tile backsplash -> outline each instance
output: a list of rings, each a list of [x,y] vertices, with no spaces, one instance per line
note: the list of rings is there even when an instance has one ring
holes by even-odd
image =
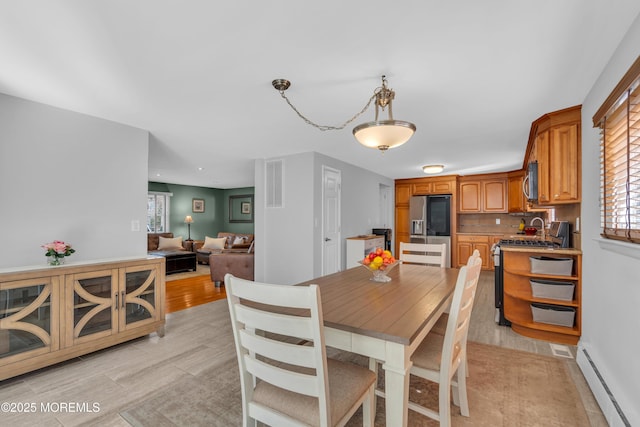
[[[550,221],[568,221],[570,225],[572,247],[580,249],[581,247],[580,233],[576,231],[576,220],[580,215],[580,204],[570,204],[566,205],[561,205],[543,211],[520,214],[458,214],[457,219],[457,233],[495,234],[514,235],[518,232],[520,221],[523,218],[527,227],[533,218],[538,217],[543,217],[547,228]],[[496,219],[499,219],[500,224],[496,224]],[[535,226],[539,227],[539,223],[536,222]]]
[[[525,219],[525,224],[528,226],[533,218],[540,215],[545,221],[545,225],[547,222],[545,212],[536,212],[517,215],[501,214],[462,214],[458,215],[458,233],[493,233],[516,234],[519,228],[521,219]],[[498,218],[501,224],[496,224]]]

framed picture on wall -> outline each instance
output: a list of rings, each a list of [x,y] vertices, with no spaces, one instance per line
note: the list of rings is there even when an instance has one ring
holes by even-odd
[[[253,223],[253,211],[252,207],[253,203],[253,195],[231,195],[229,198],[229,222],[234,223]]]
[[[192,198],[192,211],[195,213],[201,213],[205,212],[205,203],[204,199],[198,199],[194,198],[193,200]]]

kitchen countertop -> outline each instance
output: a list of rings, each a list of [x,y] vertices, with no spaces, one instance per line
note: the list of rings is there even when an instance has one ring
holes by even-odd
[[[497,232],[458,232],[457,235],[484,235],[499,236],[510,235],[513,233]]]
[[[508,252],[517,252],[536,253],[547,254],[570,255],[581,255],[582,251],[578,249],[572,248],[551,248],[543,247],[521,246],[505,246],[500,247],[501,251]]]

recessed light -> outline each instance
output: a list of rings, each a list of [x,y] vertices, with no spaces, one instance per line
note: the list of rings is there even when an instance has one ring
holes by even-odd
[[[444,169],[444,165],[426,165],[422,167],[424,173],[427,174],[434,174],[441,173]]]
[[[198,169],[197,167],[198,171],[202,171],[205,169],[202,167],[198,167]]]

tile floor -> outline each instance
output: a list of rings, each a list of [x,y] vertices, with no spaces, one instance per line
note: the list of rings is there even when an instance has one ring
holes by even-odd
[[[235,356],[230,330],[217,330],[209,325],[229,314],[226,309],[214,310],[212,304],[223,303],[218,301],[167,315],[166,335],[161,339],[155,334],[51,367],[0,382],[0,404],[7,402],[22,413],[6,412],[6,406],[1,406],[0,424],[14,427],[29,426],[75,426],[80,425],[125,426],[131,425],[119,414],[136,403],[143,400],[159,387],[186,376],[196,376],[201,372]],[[494,321],[493,288],[493,272],[482,272],[469,334],[469,340],[552,356],[549,343],[519,336],[509,328],[496,325]],[[593,427],[603,427],[607,424],[574,359],[564,358],[579,391]],[[63,407],[67,402],[78,402],[85,406]],[[575,356],[576,347],[570,346],[571,353]],[[36,409],[29,414],[24,412],[30,409]]]

